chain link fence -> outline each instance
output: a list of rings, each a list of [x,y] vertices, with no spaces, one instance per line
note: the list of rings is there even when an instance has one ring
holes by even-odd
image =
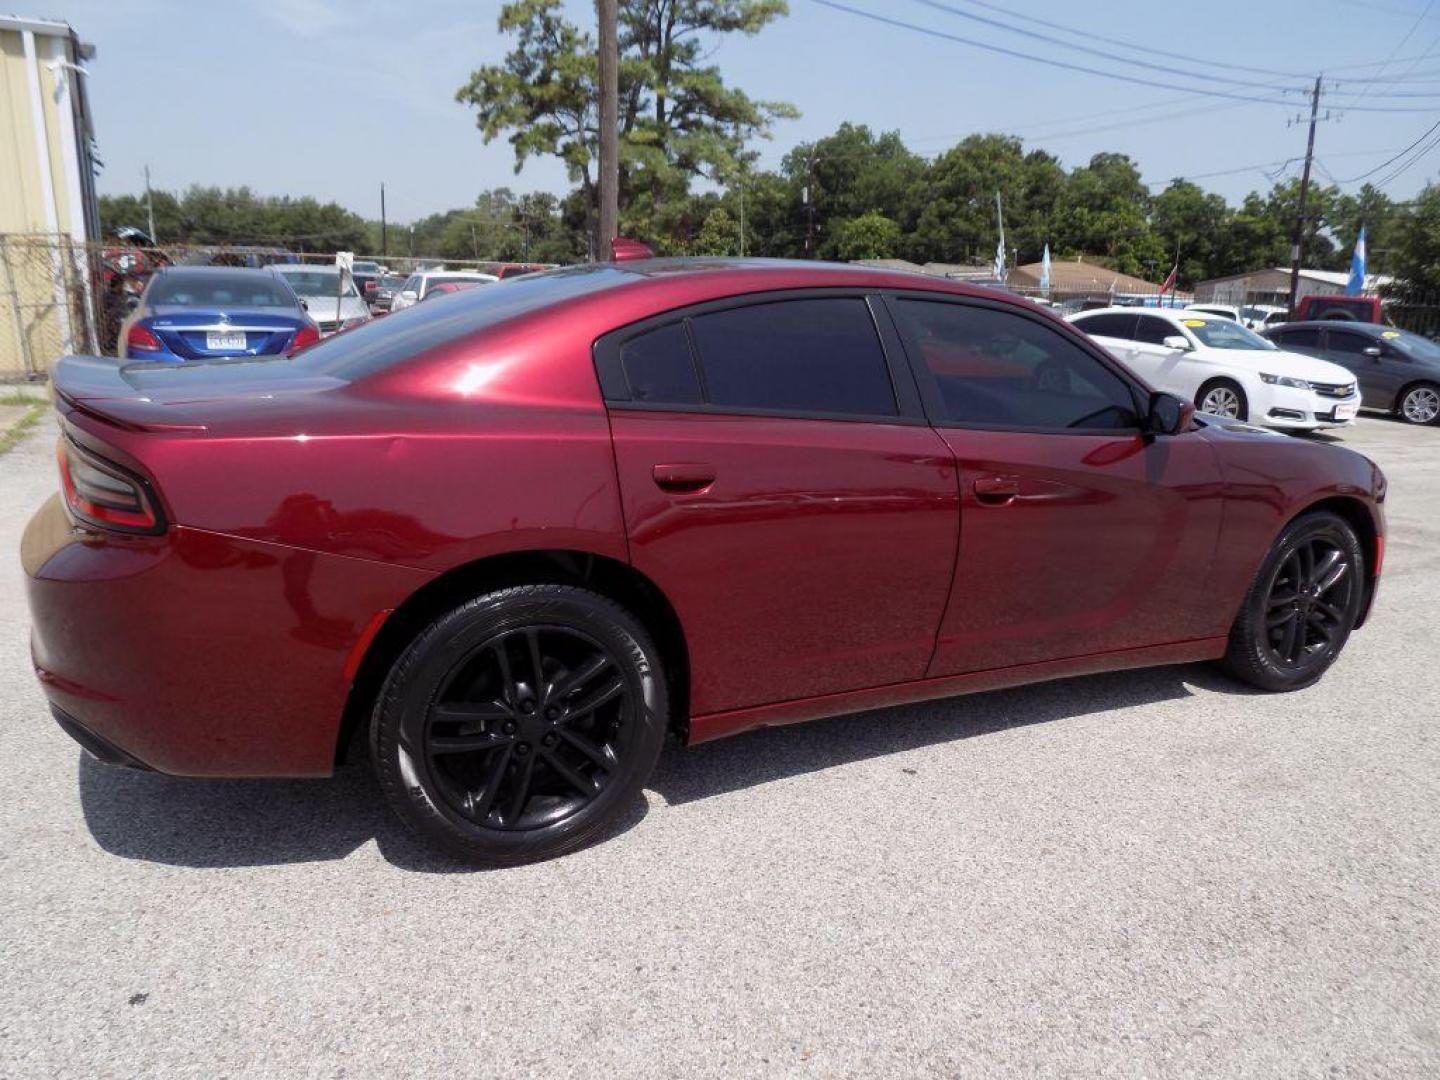
[[[152,247],[129,246],[122,243],[79,244],[67,236],[44,234],[0,234],[0,384],[42,380],[58,358],[69,353],[114,354],[119,328],[155,270],[168,266],[201,265],[256,267],[288,263],[334,266],[335,253],[301,253],[270,245],[167,245]],[[355,254],[356,262],[374,262],[392,273],[404,275],[423,268],[472,269],[494,273],[507,264],[491,261]]]

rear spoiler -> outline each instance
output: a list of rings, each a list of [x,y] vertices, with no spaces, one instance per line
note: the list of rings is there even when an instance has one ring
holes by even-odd
[[[158,404],[147,397],[124,377],[119,360],[91,355],[67,355],[58,362],[52,373],[52,390],[61,413],[73,410],[124,430],[158,432],[204,432],[206,425],[176,417],[174,406]]]

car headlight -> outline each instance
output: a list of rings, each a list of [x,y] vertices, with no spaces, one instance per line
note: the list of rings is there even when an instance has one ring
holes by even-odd
[[[349,330],[364,324],[369,321],[369,318],[361,316],[342,321],[339,328],[341,330]]]
[[[1310,389],[1309,381],[1293,377],[1262,373],[1260,377],[1264,383],[1300,389]]]

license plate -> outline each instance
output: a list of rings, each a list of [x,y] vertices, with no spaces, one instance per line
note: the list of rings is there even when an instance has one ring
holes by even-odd
[[[246,347],[246,334],[242,332],[213,332],[207,332],[206,339],[207,349],[211,351],[243,351]]]
[[[1354,404],[1343,404],[1335,406],[1333,413],[1333,419],[1337,421],[1346,421],[1352,419],[1356,416],[1358,407]]]

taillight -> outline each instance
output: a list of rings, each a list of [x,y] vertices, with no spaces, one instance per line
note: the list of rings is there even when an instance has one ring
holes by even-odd
[[[312,324],[305,324],[296,334],[286,354],[292,355],[302,349],[318,342],[320,338],[318,328]]]
[[[116,465],[83,448],[69,438],[62,438],[57,450],[63,493],[70,512],[81,521],[106,528],[127,532],[157,534],[165,531],[165,523],[157,503],[144,481]]]
[[[159,339],[147,328],[139,324],[131,324],[126,336],[127,351],[148,352],[160,351],[163,347]]]

